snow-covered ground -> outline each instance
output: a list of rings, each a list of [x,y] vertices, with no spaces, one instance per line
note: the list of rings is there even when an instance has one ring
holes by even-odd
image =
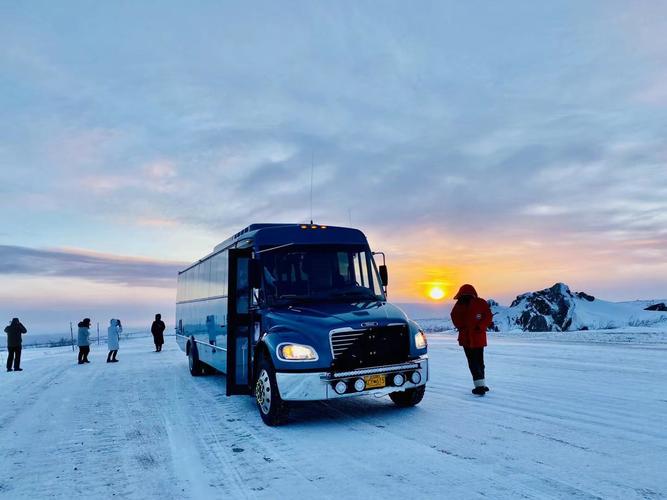
[[[416,408],[400,410],[386,398],[359,398],[330,403],[302,404],[294,409],[289,425],[272,429],[263,425],[250,397],[225,398],[225,376],[192,378],[187,371],[186,359],[170,340],[162,354],[152,353],[150,339],[135,339],[122,344],[117,365],[104,363],[102,348],[94,346],[90,365],[77,366],[72,351],[62,348],[25,350],[24,373],[0,373],[0,497],[5,498],[276,498],[667,498],[664,468],[667,458],[667,352],[666,333],[655,332],[651,342],[609,343],[587,331],[588,338],[573,342],[525,336],[492,337],[487,353],[488,381],[492,391],[481,399],[470,394],[471,383],[463,355],[451,334],[430,335],[431,378],[424,401]]]

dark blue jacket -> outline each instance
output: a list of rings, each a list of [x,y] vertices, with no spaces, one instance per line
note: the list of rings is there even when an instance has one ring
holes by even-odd
[[[27,331],[25,327],[18,321],[12,321],[4,330],[7,335],[7,347],[21,347],[22,343],[22,334],[25,334]]]

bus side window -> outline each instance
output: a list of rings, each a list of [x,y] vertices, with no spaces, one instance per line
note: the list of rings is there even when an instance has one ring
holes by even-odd
[[[357,255],[353,254],[353,260],[354,278],[357,285],[364,286],[365,284],[363,278],[362,269],[362,265],[358,253]]]

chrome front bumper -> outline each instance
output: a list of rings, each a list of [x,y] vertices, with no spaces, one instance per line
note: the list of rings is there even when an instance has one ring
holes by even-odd
[[[362,369],[344,372],[287,373],[277,372],[276,377],[279,392],[282,399],[288,401],[306,401],[334,399],[356,396],[368,395],[383,396],[393,392],[403,391],[407,389],[425,385],[428,380],[428,355],[423,355],[419,359],[400,364]],[[370,389],[358,392],[339,394],[333,390],[332,382],[342,379],[350,379],[373,374],[383,374],[387,375],[408,371],[416,371],[420,373],[421,379],[417,385],[408,380],[400,387],[392,386],[376,389]]]

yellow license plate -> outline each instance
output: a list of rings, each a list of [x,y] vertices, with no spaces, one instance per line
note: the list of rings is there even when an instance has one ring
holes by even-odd
[[[378,374],[376,375],[371,375],[363,376],[366,384],[366,389],[381,388],[385,386],[385,374]]]

